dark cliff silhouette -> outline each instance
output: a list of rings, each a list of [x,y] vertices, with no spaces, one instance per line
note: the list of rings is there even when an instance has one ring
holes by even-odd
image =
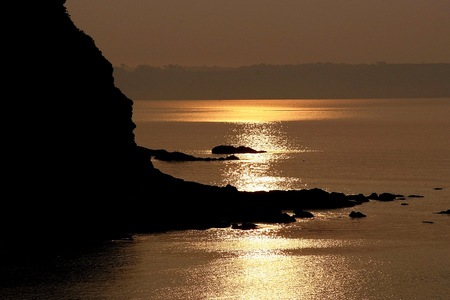
[[[10,12],[17,16],[11,18],[17,21],[10,29],[13,33],[7,44],[11,54],[8,58],[10,71],[7,86],[10,108],[7,112],[12,119],[8,130],[10,134],[7,144],[7,167],[3,169],[6,180],[7,196],[2,197],[3,209],[1,232],[10,244],[35,239],[44,243],[51,241],[56,244],[107,236],[120,229],[120,214],[124,204],[129,198],[130,188],[136,180],[137,172],[152,165],[140,153],[134,141],[132,114],[132,102],[114,84],[112,66],[97,48],[92,39],[73,24],[64,6],[64,0],[46,1],[18,1]]]
[[[450,97],[450,64],[389,64],[385,63],[352,65],[347,64],[317,63],[315,64],[283,65],[258,65],[235,68],[203,67],[187,67],[170,65],[162,68],[142,65],[135,68],[130,68],[125,66],[115,67],[115,76],[118,86],[128,95],[138,100],[193,99],[308,99],[321,98],[325,99],[344,98],[407,98]]]

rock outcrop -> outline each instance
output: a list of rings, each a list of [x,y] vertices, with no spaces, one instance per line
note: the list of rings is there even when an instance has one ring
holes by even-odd
[[[162,149],[157,150],[144,148],[139,146],[141,150],[146,152],[152,157],[157,160],[165,161],[170,162],[176,162],[199,161],[216,161],[235,160],[239,160],[239,158],[233,155],[225,157],[218,157],[220,158],[212,157],[198,157],[183,153],[178,151],[172,152]]]
[[[213,154],[232,154],[259,153],[266,153],[266,151],[261,151],[253,149],[249,147],[243,146],[238,146],[238,147],[227,145],[221,145],[213,148],[212,151]]]

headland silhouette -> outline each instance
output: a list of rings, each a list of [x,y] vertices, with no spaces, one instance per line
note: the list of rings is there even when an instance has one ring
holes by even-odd
[[[104,57],[91,38],[75,26],[64,6],[65,0],[31,1],[21,3],[15,12],[23,21],[14,40],[7,44],[12,47],[14,67],[12,83],[7,87],[14,99],[8,100],[14,119],[9,128],[5,157],[8,161],[4,169],[5,186],[0,230],[7,249],[29,251],[31,245],[34,253],[58,251],[77,246],[121,237],[135,233],[231,226],[231,223],[260,222],[292,222],[296,219],[281,210],[323,209],[354,206],[373,199],[396,199],[395,195],[347,195],[319,190],[242,192],[231,186],[219,187],[184,181],[165,174],[154,168],[151,161],[152,152],[135,144],[133,131],[135,126],[132,120],[132,101],[115,86],[112,66]]]

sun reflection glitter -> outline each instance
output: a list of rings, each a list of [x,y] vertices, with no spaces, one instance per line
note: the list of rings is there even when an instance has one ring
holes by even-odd
[[[240,161],[228,161],[223,176],[224,180],[223,184],[230,184],[236,187],[240,190],[250,191],[267,190],[284,190],[289,189],[294,184],[301,180],[297,178],[283,176],[281,169],[277,167],[280,161],[287,159],[290,153],[302,151],[293,147],[293,141],[289,141],[281,123],[279,122],[243,122],[233,124],[231,131],[225,138],[228,144],[235,145],[243,145],[258,150],[263,150],[267,153],[251,154],[243,154],[239,155]]]
[[[328,297],[335,299],[345,299],[345,291],[342,287],[343,281],[347,280],[345,276],[347,261],[342,257],[331,254],[343,245],[335,240],[301,239],[286,238],[279,234],[280,227],[263,225],[261,229],[252,231],[222,230],[217,230],[216,243],[207,242],[200,244],[195,244],[196,248],[202,248],[209,252],[222,252],[222,264],[211,266],[211,271],[209,275],[217,288],[208,290],[204,298],[210,299],[236,299],[236,294],[241,299],[312,299]],[[322,254],[318,255],[320,249],[324,250]],[[226,271],[226,277],[222,272]]]

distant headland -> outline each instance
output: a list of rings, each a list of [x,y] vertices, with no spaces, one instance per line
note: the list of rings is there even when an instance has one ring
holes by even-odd
[[[163,67],[155,67],[143,65],[131,68],[124,65],[114,67],[114,73],[116,84],[129,96],[138,100],[190,100],[207,99],[211,100],[220,99],[339,99],[362,98],[429,98],[450,97],[450,63],[426,64],[396,64],[379,62],[374,64],[343,64],[323,63],[288,65],[270,65],[264,64],[231,68],[202,66],[198,67],[190,67],[175,65],[170,65]]]

